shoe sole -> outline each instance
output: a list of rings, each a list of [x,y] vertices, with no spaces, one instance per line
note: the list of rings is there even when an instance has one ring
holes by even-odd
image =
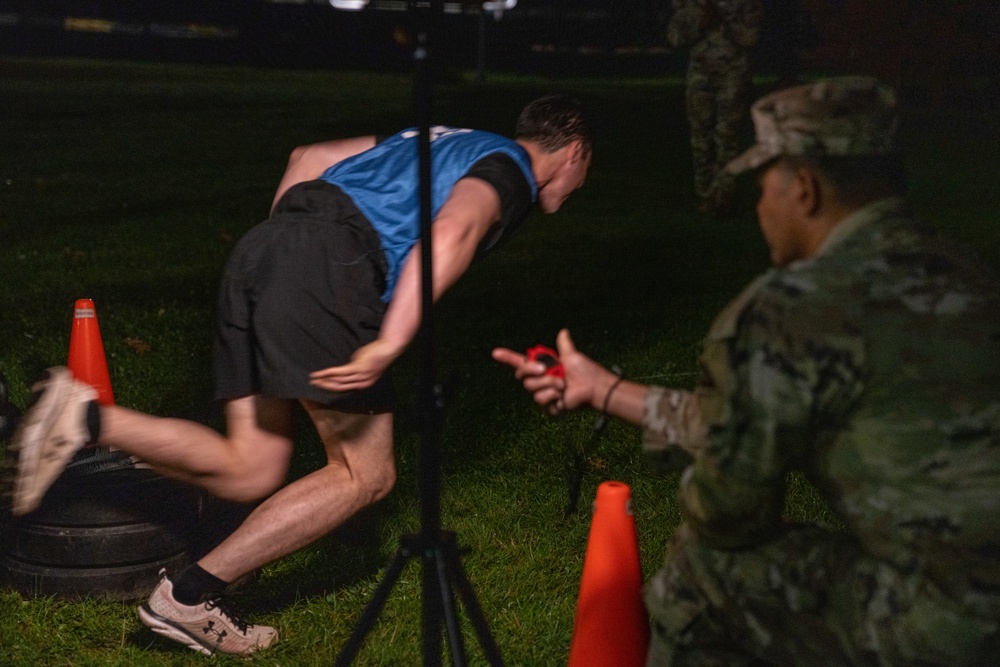
[[[42,456],[42,444],[48,431],[57,417],[64,400],[72,389],[68,370],[49,372],[48,384],[38,400],[29,410],[12,439],[11,448],[19,453],[15,483],[13,511],[14,515],[23,515],[35,510],[40,502],[40,495],[33,503],[29,500],[33,484],[29,485],[35,479]]]
[[[151,611],[144,603],[137,608],[138,615],[142,623],[156,633],[167,638],[182,644],[189,648],[205,655],[212,655],[213,651],[199,642],[196,638],[186,631],[177,627],[167,619]]]

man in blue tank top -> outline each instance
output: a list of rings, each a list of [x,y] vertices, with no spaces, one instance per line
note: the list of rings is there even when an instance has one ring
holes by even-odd
[[[417,131],[410,129],[379,141],[372,135],[296,148],[277,190],[269,219],[250,230],[238,243],[228,261],[219,294],[214,363],[216,398],[225,401],[227,428],[225,435],[194,422],[148,416],[117,406],[98,406],[94,390],[74,379],[65,368],[53,368],[35,387],[36,397],[11,445],[20,452],[14,512],[30,513],[76,451],[87,443],[119,448],[166,475],[195,484],[220,497],[238,501],[265,499],[234,533],[196,563],[179,572],[167,574],[139,610],[141,621],[156,632],[202,652],[250,653],[275,642],[275,629],[244,623],[220,601],[226,584],[323,536],[364,507],[384,497],[395,483],[393,444],[393,396],[387,371],[416,335],[421,316]],[[477,258],[514,232],[536,202],[544,212],[553,213],[584,182],[593,148],[590,129],[577,102],[555,94],[534,101],[520,113],[514,140],[483,131],[437,126],[431,131],[433,294],[437,300]],[[326,449],[327,465],[283,487],[293,449],[293,418],[296,402],[306,409]]]

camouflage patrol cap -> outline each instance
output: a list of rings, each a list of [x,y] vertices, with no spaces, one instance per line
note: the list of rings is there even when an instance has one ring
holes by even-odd
[[[756,168],[772,159],[783,155],[796,156],[855,156],[892,154],[895,149],[896,110],[897,100],[895,90],[871,76],[844,76],[777,91],[760,99],[752,105],[751,112],[756,134],[756,144],[726,165],[726,171],[733,174]]]

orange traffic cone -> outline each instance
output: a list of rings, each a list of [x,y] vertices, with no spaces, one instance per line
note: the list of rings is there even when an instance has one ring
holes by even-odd
[[[585,558],[568,663],[569,667],[640,667],[645,665],[649,641],[649,622],[642,595],[643,582],[629,488],[625,483],[607,480],[598,486]]]
[[[98,391],[98,402],[102,405],[114,405],[114,399],[104,350],[94,304],[91,299],[80,299],[75,302],[74,317],[71,334],[68,361],[67,365],[75,378],[92,386]]]

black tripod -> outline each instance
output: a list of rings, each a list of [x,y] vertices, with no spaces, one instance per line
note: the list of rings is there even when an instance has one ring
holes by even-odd
[[[421,441],[419,464],[421,527],[419,533],[402,536],[401,544],[347,642],[337,657],[336,666],[348,666],[355,657],[408,561],[414,557],[422,560],[422,637],[424,666],[441,666],[442,642],[442,625],[446,629],[453,666],[466,666],[465,648],[457,614],[455,594],[457,590],[489,663],[495,667],[503,664],[499,650],[492,636],[473,589],[462,567],[455,532],[441,530],[440,487],[441,483],[439,439],[442,421],[443,393],[441,386],[435,382],[431,240],[431,161],[430,152],[431,80],[428,63],[428,35],[434,19],[443,11],[443,0],[432,0],[424,3],[410,2],[410,9],[418,18],[417,42],[414,52],[414,104],[418,130],[422,317],[419,333],[421,357],[418,410]]]

